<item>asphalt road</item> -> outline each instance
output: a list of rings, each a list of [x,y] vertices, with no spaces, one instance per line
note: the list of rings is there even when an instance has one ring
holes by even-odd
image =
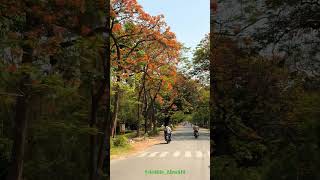
[[[206,180],[210,180],[210,168],[209,170],[210,157],[209,153],[210,149],[210,142],[209,131],[204,129],[200,129],[200,136],[196,140],[193,135],[193,131],[191,127],[182,126],[173,131],[172,140],[169,144],[165,144],[165,141],[159,144],[154,145],[146,150],[126,159],[120,160],[111,160],[111,179],[114,180],[161,180],[165,179],[168,180],[193,180],[197,179]]]

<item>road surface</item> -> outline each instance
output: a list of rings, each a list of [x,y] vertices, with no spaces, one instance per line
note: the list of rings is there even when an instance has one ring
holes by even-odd
[[[210,168],[209,170],[210,157],[209,153],[210,149],[210,142],[209,131],[204,129],[200,129],[200,135],[198,139],[194,139],[192,127],[180,126],[173,132],[171,144],[165,144],[165,141],[159,144],[154,145],[146,150],[126,159],[118,160],[111,160],[111,180],[161,180],[165,179],[168,180],[193,180],[197,179],[206,180],[210,180]]]

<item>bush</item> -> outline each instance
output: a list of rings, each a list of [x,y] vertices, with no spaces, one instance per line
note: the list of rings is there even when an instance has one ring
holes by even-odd
[[[110,148],[113,148],[114,146],[114,139],[112,138],[110,138]]]
[[[188,114],[187,116],[186,114],[185,121],[190,122],[192,122],[192,118],[193,118],[192,114]]]
[[[113,141],[113,145],[117,147],[124,147],[128,145],[129,143],[128,142],[128,138],[127,138],[124,136],[120,136],[116,137]]]

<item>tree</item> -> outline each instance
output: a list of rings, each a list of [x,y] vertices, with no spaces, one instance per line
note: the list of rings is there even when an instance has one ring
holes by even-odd
[[[193,74],[203,82],[203,83],[208,84],[209,84],[209,76],[210,58],[210,46],[209,35],[210,34],[206,35],[204,39],[200,42],[195,50],[193,57],[193,66],[194,66],[193,70]]]
[[[148,108],[147,105],[146,94],[147,92],[145,86],[148,74],[150,76],[149,71],[154,71],[153,67],[157,67],[157,65],[152,65],[152,60],[155,61],[160,57],[167,53],[167,58],[174,58],[179,50],[179,46],[175,39],[174,35],[166,25],[162,15],[156,16],[151,16],[143,11],[140,5],[135,1],[114,1],[112,13],[114,14],[112,21],[113,34],[112,35],[113,43],[112,47],[115,48],[113,59],[116,60],[114,64],[116,77],[114,106],[113,117],[113,123],[112,132],[114,132],[116,125],[119,108],[120,91],[118,84],[129,75],[142,72],[141,86],[138,92],[138,101],[140,101],[143,96],[144,102],[144,111],[146,112]],[[140,132],[140,118],[141,108],[138,102],[138,123],[137,136]],[[146,121],[146,113],[144,113],[145,119]],[[144,131],[148,131],[146,127]]]
[[[105,31],[104,21],[105,11],[105,5],[104,1],[97,2],[81,1],[58,1],[17,1],[13,2],[7,1],[2,2],[1,7],[1,23],[5,27],[2,32],[1,44],[7,49],[1,52],[9,55],[0,63],[3,63],[5,72],[5,79],[13,81],[5,84],[10,93],[3,93],[6,96],[13,94],[17,95],[15,108],[9,112],[15,114],[15,135],[12,148],[11,163],[8,174],[7,179],[21,179],[23,175],[23,167],[30,171],[30,163],[36,162],[40,157],[45,163],[50,157],[46,153],[34,155],[31,150],[31,143],[37,142],[36,138],[39,138],[39,131],[38,125],[52,133],[56,127],[42,124],[46,119],[51,119],[52,124],[56,123],[64,112],[61,107],[71,107],[66,105],[71,102],[66,100],[65,104],[58,103],[56,99],[64,97],[67,92],[70,96],[79,98],[78,94],[74,89],[83,90],[84,76],[79,77],[73,73],[81,70],[71,66],[64,70],[66,63],[63,58],[74,60],[68,62],[80,62],[75,60],[75,56],[92,59],[92,55],[101,58],[102,62],[109,56],[101,52],[103,42],[100,38],[103,31]],[[92,117],[87,116],[92,120],[91,126],[94,127],[95,112],[97,108],[95,105],[100,97],[93,95],[92,112]],[[78,53],[82,46],[91,46],[86,53]],[[71,116],[64,116],[69,118],[71,124],[76,122],[74,119],[73,110],[71,110]],[[28,171],[27,175],[35,179],[42,175],[40,172],[36,177]],[[32,105],[40,103],[40,109],[35,109]],[[78,122],[76,127],[83,130],[87,128],[78,127],[84,124]],[[65,122],[60,122],[64,128],[68,127],[66,120]],[[46,148],[45,143],[37,148],[45,149],[49,152]],[[11,85],[18,82],[18,89]],[[23,156],[27,151],[28,157]],[[92,46],[99,47],[93,50]],[[80,108],[78,114],[84,109]],[[104,94],[105,87],[101,90]],[[66,55],[66,51],[69,51],[69,55]],[[77,137],[78,131],[74,131]],[[23,163],[26,158],[27,164]],[[109,76],[106,73],[105,79]],[[42,103],[47,99],[47,103]],[[82,60],[81,65],[85,64]],[[107,66],[104,71],[107,72]],[[28,129],[29,135],[26,134]],[[46,176],[50,176],[48,172]]]
[[[306,61],[305,57],[311,57],[313,53],[307,51],[299,45],[294,45],[302,39],[298,32],[313,30],[316,32],[316,26],[308,24],[314,20],[305,10],[312,12],[317,7],[300,1],[264,1],[260,4],[249,1],[233,2],[231,9],[229,4],[228,8],[239,14],[230,17],[223,13],[227,6],[226,1],[219,3],[217,18],[212,18],[211,37],[210,75],[211,95],[211,118],[213,122],[214,157],[213,162],[217,163],[213,169],[214,177],[220,179],[301,179],[312,179],[318,177],[317,168],[306,162],[311,158],[317,159],[315,154],[317,147],[317,138],[313,131],[309,129],[310,135],[305,124],[312,124],[317,127],[317,123],[312,122],[312,115],[306,118],[297,115],[303,108],[297,106],[298,102],[305,102],[304,107],[317,106],[305,100],[306,97],[317,97],[313,92],[317,88],[315,79],[316,71],[299,68],[292,67],[290,61],[294,58],[300,62]],[[305,23],[301,23],[292,15],[300,14]],[[212,4],[213,13],[216,13],[217,4]],[[313,114],[317,111],[311,110],[309,114]],[[294,57],[295,51],[300,55]],[[296,46],[296,50],[290,45]],[[311,156],[302,155],[307,154]]]

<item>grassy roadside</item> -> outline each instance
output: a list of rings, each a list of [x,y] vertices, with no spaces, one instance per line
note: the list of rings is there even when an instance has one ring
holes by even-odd
[[[114,157],[118,156],[123,155],[133,150],[132,144],[131,146],[129,143],[129,145],[122,147],[116,147],[110,148],[110,152],[111,156],[115,156]]]
[[[125,157],[133,154],[143,150],[151,146],[160,142],[162,136],[159,136],[162,134],[158,132],[160,131],[159,127],[156,132],[151,132],[145,135],[143,135],[139,137],[134,137],[136,136],[136,132],[131,132],[124,135],[119,135],[114,138],[111,139],[110,145],[110,158],[113,159],[125,158]],[[141,132],[142,135],[145,132]]]

